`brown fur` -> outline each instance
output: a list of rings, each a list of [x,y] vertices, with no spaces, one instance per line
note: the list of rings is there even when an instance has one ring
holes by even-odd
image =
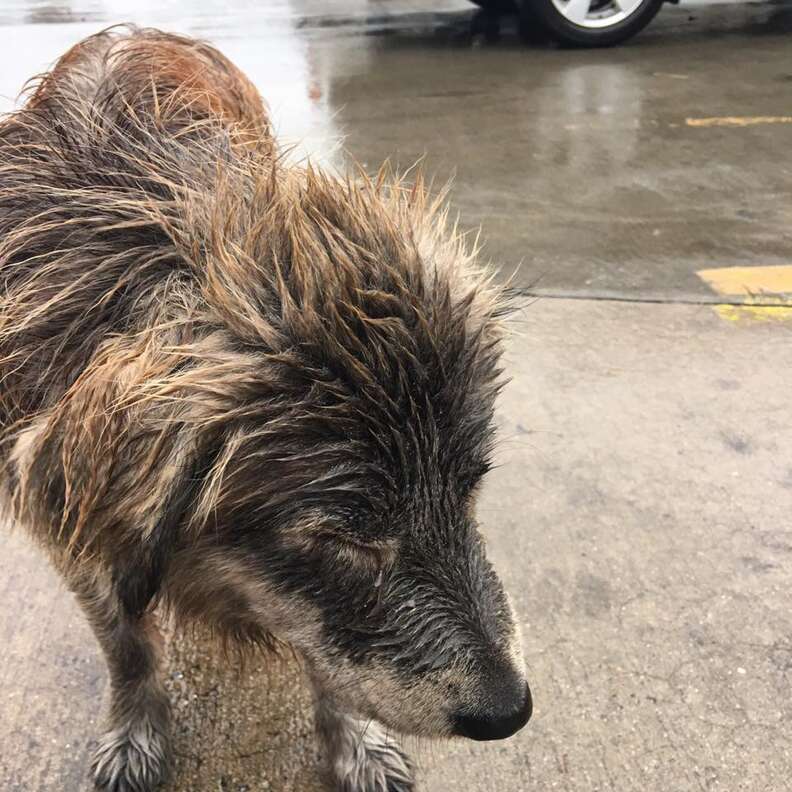
[[[498,388],[501,296],[477,268],[460,235],[448,226],[442,200],[430,198],[419,176],[409,185],[382,171],[378,177],[339,178],[285,164],[273,142],[263,102],[250,82],[218,52],[205,44],[155,31],[110,30],[73,47],[32,90],[26,106],[0,124],[0,438],[12,515],[44,545],[79,596],[108,658],[114,690],[111,730],[97,754],[96,779],[101,789],[148,790],[166,773],[167,717],[150,621],[151,604],[165,598],[182,618],[201,618],[234,638],[266,642],[281,629],[306,652],[322,641],[319,621],[288,634],[295,613],[245,556],[228,549],[235,531],[254,542],[256,526],[282,525],[281,545],[312,559],[334,547],[332,561],[360,578],[395,567],[399,540],[372,527],[423,518],[402,493],[438,503],[447,479],[472,492],[485,462],[493,400]],[[374,772],[356,770],[354,777],[385,779],[394,768],[393,789],[409,789],[406,760],[395,754]],[[492,610],[509,644],[516,631],[501,604]],[[445,730],[442,717],[425,703],[426,723]],[[330,498],[334,514],[354,512],[358,521],[326,517]],[[457,679],[463,666],[449,662],[447,679]],[[470,521],[470,498],[458,510]],[[369,762],[385,761],[373,747]],[[331,723],[353,723],[339,714]]]

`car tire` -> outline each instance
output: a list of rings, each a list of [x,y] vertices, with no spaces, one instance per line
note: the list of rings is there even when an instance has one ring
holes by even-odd
[[[565,45],[576,47],[606,47],[620,43],[638,33],[651,21],[661,8],[664,0],[520,0],[521,25],[524,31],[529,31],[540,25],[552,38]]]

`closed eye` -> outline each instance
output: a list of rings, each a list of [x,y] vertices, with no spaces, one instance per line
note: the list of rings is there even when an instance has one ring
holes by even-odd
[[[392,563],[396,551],[394,541],[373,542],[361,541],[348,535],[341,535],[335,534],[330,541],[330,545],[340,558],[354,563],[363,564],[379,569]]]
[[[323,551],[332,553],[340,560],[355,563],[362,563],[379,567],[391,563],[395,555],[397,541],[396,537],[384,535],[375,529],[374,525],[355,512],[337,516],[324,524],[323,529],[314,535],[314,545],[321,544]]]

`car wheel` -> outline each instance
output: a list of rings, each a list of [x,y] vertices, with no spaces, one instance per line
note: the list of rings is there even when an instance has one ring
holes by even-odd
[[[554,38],[563,44],[581,47],[599,47],[617,44],[636,34],[650,22],[658,12],[665,0],[520,0],[521,21],[525,29],[529,30],[537,24],[543,28]]]

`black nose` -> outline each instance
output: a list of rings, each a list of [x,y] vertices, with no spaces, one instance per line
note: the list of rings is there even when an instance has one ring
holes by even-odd
[[[526,683],[522,700],[518,700],[516,707],[514,697],[500,704],[488,707],[474,714],[458,713],[454,719],[454,732],[458,735],[481,741],[501,739],[511,736],[525,726],[532,714],[532,699],[529,687]]]

